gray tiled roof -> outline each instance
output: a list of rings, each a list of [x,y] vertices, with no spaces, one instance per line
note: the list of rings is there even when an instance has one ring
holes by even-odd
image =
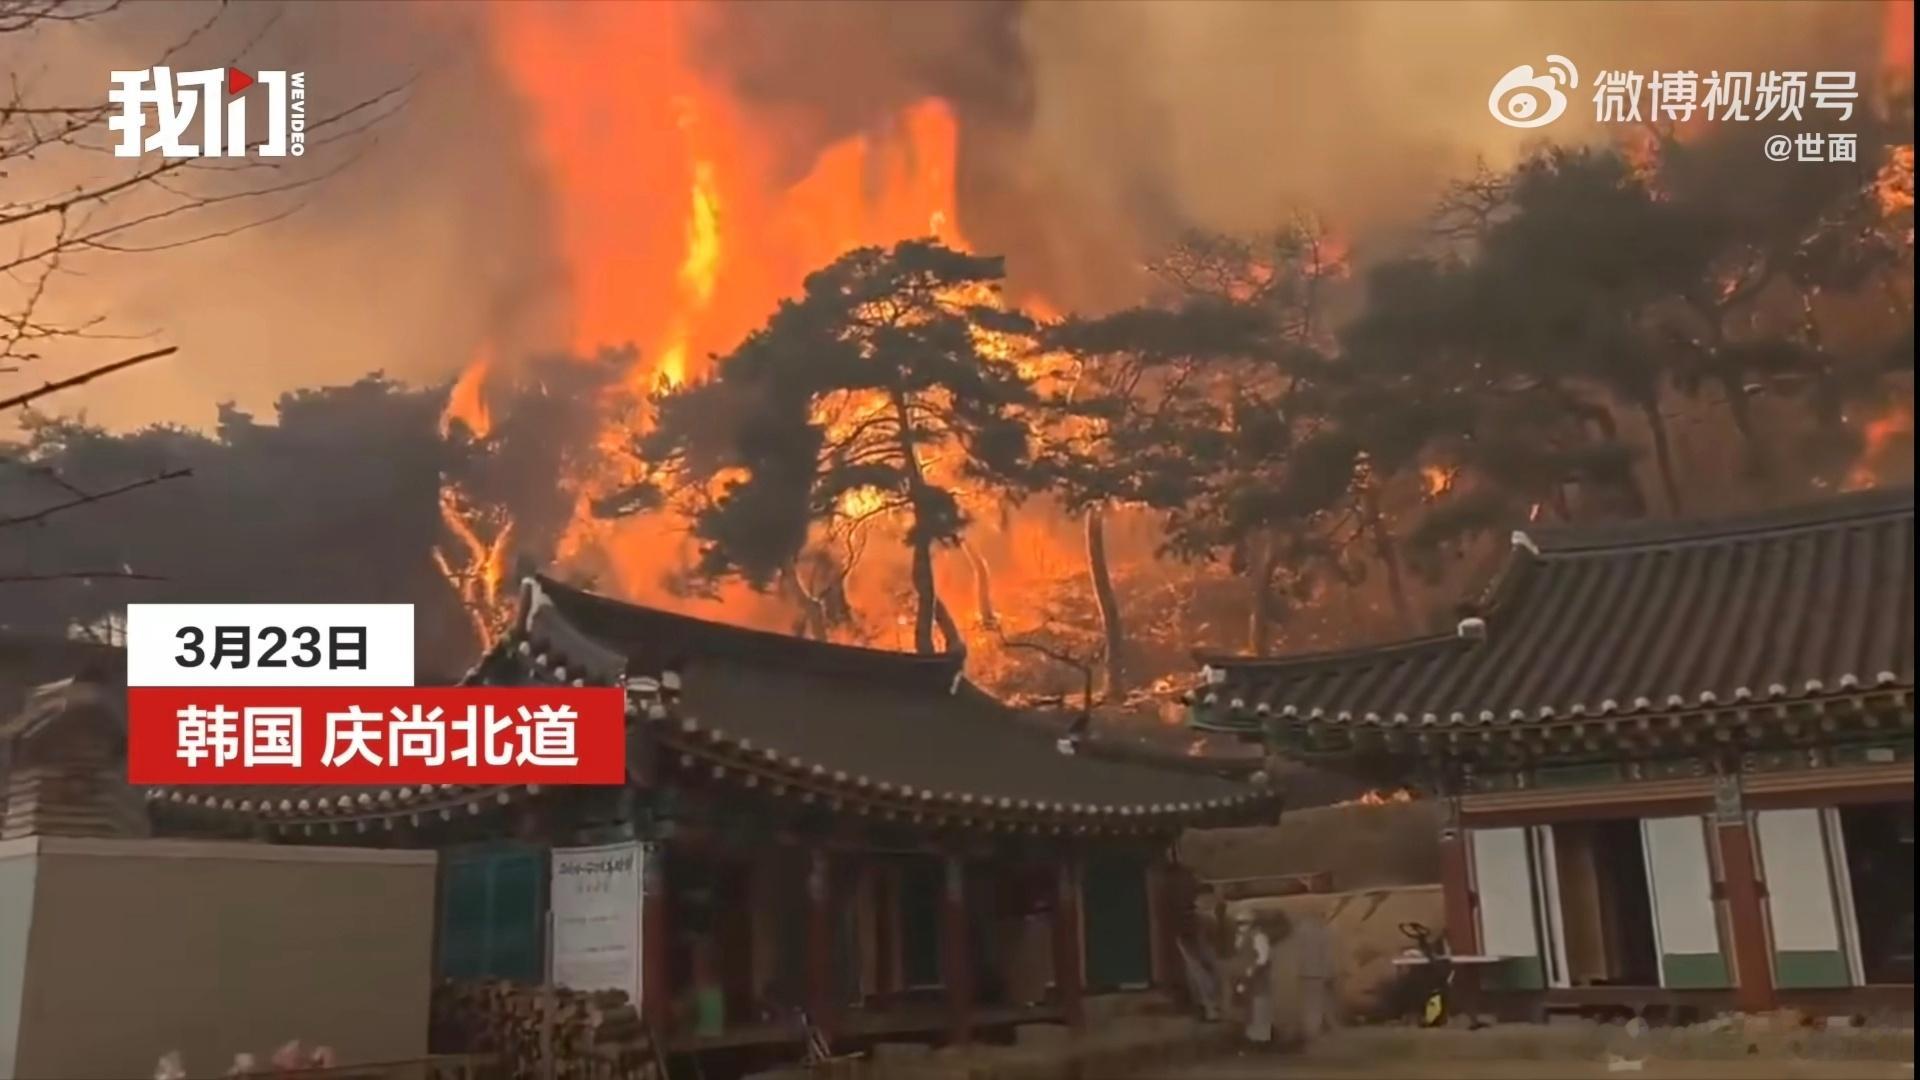
[[[1210,677],[1194,694],[1195,727],[1247,731],[1265,723],[1421,727],[1493,725],[1668,712],[1723,704],[1801,699],[1871,688],[1912,688],[1914,675],[1914,494],[1910,487],[1859,493],[1805,506],[1717,520],[1516,532],[1513,554],[1477,623],[1464,620],[1459,633],[1371,648],[1271,659],[1203,655]]]
[[[529,652],[549,651],[599,675],[617,663],[636,676],[674,670],[681,684],[669,739],[695,731],[697,747],[726,746],[729,756],[765,765],[789,776],[814,775],[853,792],[914,791],[924,802],[1071,816],[1074,805],[1146,816],[1173,828],[1179,821],[1248,813],[1267,801],[1257,790],[1185,760],[1120,760],[1103,755],[1096,744],[1066,756],[1055,748],[1064,722],[1044,722],[996,701],[963,678],[960,657],[915,655],[837,645],[748,630],[621,603],[538,578],[528,620]],[[597,645],[607,650],[603,656],[584,655]],[[591,641],[569,641],[574,630]]]

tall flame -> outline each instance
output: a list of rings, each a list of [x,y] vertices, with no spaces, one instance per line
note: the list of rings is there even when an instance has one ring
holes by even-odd
[[[440,420],[440,435],[447,438],[455,421],[465,426],[473,438],[484,439],[491,433],[492,418],[484,393],[492,362],[491,350],[484,349],[460,375],[451,390],[448,402]]]
[[[513,528],[511,520],[504,521],[490,541],[481,539],[478,515],[455,489],[447,488],[440,493],[441,520],[458,545],[453,557],[437,547],[430,553],[438,571],[459,597],[474,626],[477,639],[484,645],[493,642],[505,629],[511,613],[510,590],[505,587]]]
[[[700,30],[701,7],[689,2],[568,6],[501,4],[487,8],[495,56],[528,114],[537,152],[554,200],[570,295],[571,345],[584,355],[606,345],[634,342],[654,375],[698,375],[703,356],[731,348],[811,271],[851,247],[925,235],[935,214],[954,221],[953,173],[956,127],[944,103],[928,100],[907,110],[886,130],[852,136],[823,150],[799,181],[782,183],[777,133],[710,82],[687,57],[689,38]],[[591,94],[555,72],[593,72]]]
[[[931,234],[962,245],[955,198],[956,122],[944,102],[928,99],[904,109],[887,123],[824,147],[798,174],[776,155],[782,134],[710,80],[690,58],[706,10],[696,2],[554,6],[500,3],[484,8],[485,25],[498,66],[519,100],[551,200],[558,247],[565,267],[567,346],[579,356],[631,342],[640,358],[617,392],[630,402],[659,386],[703,376],[710,356],[728,351],[799,287],[805,275],[852,248]],[[591,569],[615,590],[646,602],[674,604],[660,573],[677,563],[685,537],[665,523],[640,519],[611,523],[595,519],[589,509],[591,490],[619,482],[615,464],[630,435],[623,420],[600,435],[609,475],[584,478],[574,521],[560,541],[559,558]],[[484,424],[483,364],[463,375],[448,415]],[[771,621],[774,614],[734,603],[728,615],[747,621]],[[590,71],[591,86],[561,75]]]
[[[1914,420],[1911,404],[1897,404],[1881,414],[1866,421],[1861,429],[1863,444],[1862,452],[1850,470],[1844,485],[1847,491],[1874,487],[1880,482],[1893,458],[1901,456],[1911,463]]]
[[[1882,51],[1881,61],[1883,78],[1892,84],[1911,83],[1913,67],[1914,17],[1913,0],[1885,0],[1881,41]]]

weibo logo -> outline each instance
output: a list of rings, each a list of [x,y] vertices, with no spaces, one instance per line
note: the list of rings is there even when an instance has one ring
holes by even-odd
[[[1547,73],[1536,76],[1532,66],[1524,64],[1512,68],[1495,84],[1489,96],[1488,107],[1495,119],[1506,126],[1525,129],[1538,128],[1553,122],[1565,112],[1568,98],[1562,89],[1576,89],[1579,85],[1579,74],[1572,60],[1557,54],[1546,56]]]

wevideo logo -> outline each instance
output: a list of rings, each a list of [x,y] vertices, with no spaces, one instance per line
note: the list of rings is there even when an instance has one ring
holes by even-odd
[[[177,72],[163,65],[148,69],[112,72],[108,101],[120,111],[108,119],[108,127],[122,136],[114,151],[117,157],[135,157],[155,151],[167,158],[260,156],[270,158],[304,155],[306,148],[306,73],[262,70],[252,76],[237,68]],[[264,140],[248,145],[247,90],[263,87],[266,116]],[[199,120],[197,141],[190,137],[196,116]]]

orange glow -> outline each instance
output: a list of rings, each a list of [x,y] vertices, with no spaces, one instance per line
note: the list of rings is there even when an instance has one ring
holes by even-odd
[[[822,148],[798,175],[776,153],[785,132],[711,83],[692,59],[691,43],[708,10],[696,2],[566,6],[497,3],[482,10],[493,54],[519,101],[549,190],[556,237],[564,265],[566,344],[579,356],[631,342],[641,355],[608,412],[623,413],[649,391],[705,375],[710,356],[727,352],[799,289],[805,276],[852,248],[929,235],[962,246],[954,189],[957,125],[945,102],[928,99],[904,109],[888,123]],[[588,508],[593,491],[619,483],[617,451],[630,440],[624,422],[598,437],[608,454],[607,475],[571,478],[583,491],[575,517],[559,544],[559,559],[590,569],[612,590],[645,602],[679,605],[661,576],[680,561],[686,540],[678,524],[655,519],[595,520]],[[787,617],[736,590],[728,592],[728,618],[786,626]],[[591,86],[556,73],[591,72]]]
[[[1912,0],[1885,0],[1883,21],[1881,62],[1884,76],[1891,82],[1911,79],[1913,66],[1914,12]]]
[[[1377,790],[1370,790],[1356,798],[1336,804],[1342,806],[1378,806],[1411,802],[1415,795],[1408,789],[1403,788],[1390,792],[1384,792]]]
[[[1424,466],[1420,471],[1425,492],[1429,498],[1439,497],[1451,491],[1454,484],[1454,474],[1453,470],[1438,466]]]
[[[1915,204],[1914,175],[1914,146],[1909,144],[1890,148],[1886,162],[1876,176],[1875,191],[1883,215],[1890,219],[1903,212],[1912,210]]]
[[[484,396],[484,391],[492,360],[490,352],[485,350],[461,373],[451,390],[447,405],[440,420],[440,433],[443,438],[447,437],[455,420],[464,425],[475,439],[485,439],[492,429],[492,418]]]
[[[440,508],[442,522],[459,546],[453,558],[437,547],[432,551],[432,558],[443,577],[459,596],[481,642],[488,645],[498,637],[508,622],[511,591],[505,588],[513,523],[505,520],[490,541],[482,541],[476,521],[478,517],[455,490],[448,488],[441,491]]]
[[[1844,485],[1846,491],[1876,487],[1891,458],[1904,455],[1910,462],[1912,450],[1913,415],[1910,403],[1893,406],[1885,413],[1866,422],[1862,429],[1863,445],[1862,453],[1851,469]]]
[[[804,275],[852,247],[926,235],[932,222],[956,222],[953,189],[956,128],[945,103],[928,100],[906,110],[888,130],[850,137],[823,150],[800,180],[782,184],[773,151],[780,135],[704,79],[688,58],[688,37],[699,29],[703,8],[689,2],[568,6],[498,4],[486,9],[496,56],[530,116],[532,133],[552,194],[569,280],[571,344],[580,353],[631,341],[664,365],[674,347],[695,376],[706,354],[727,351],[797,288]],[[555,72],[593,72],[592,93]]]

